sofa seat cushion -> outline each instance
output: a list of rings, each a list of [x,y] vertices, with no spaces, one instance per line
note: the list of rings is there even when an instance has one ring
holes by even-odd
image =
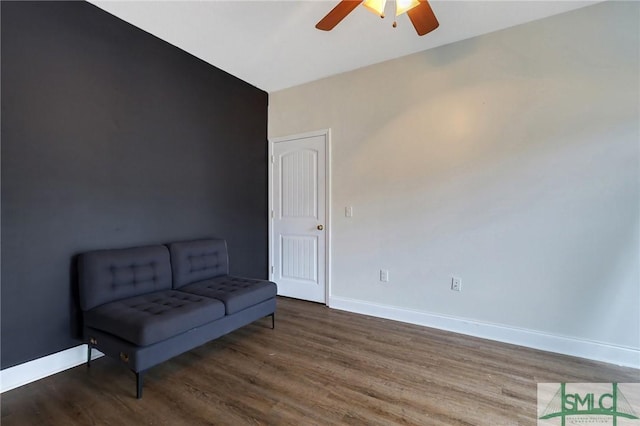
[[[180,291],[188,292],[197,295],[218,299],[224,302],[227,315],[233,314],[246,308],[267,300],[276,296],[277,290],[276,284],[270,281],[235,277],[227,275],[197,282],[180,288]]]
[[[85,326],[105,331],[137,345],[146,346],[155,343],[218,319],[225,315],[225,306],[221,301],[194,294],[173,290],[164,290],[108,303],[84,312]]]

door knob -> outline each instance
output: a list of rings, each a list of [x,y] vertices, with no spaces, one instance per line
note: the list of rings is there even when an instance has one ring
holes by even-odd
[[[317,228],[318,230],[322,231],[324,229],[323,225],[318,225]]]

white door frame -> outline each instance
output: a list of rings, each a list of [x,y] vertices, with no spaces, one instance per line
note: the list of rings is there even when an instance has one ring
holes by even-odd
[[[274,143],[319,136],[324,136],[326,141],[325,148],[325,174],[326,178],[325,187],[325,232],[323,233],[325,240],[325,305],[329,306],[329,299],[331,291],[331,217],[331,130],[329,129],[314,131],[281,137],[269,138],[268,143],[268,171],[269,175],[268,194],[268,212],[269,256],[268,275],[270,279],[274,279],[274,255],[273,214],[274,210],[273,199],[273,190],[274,178],[273,174],[274,156]]]

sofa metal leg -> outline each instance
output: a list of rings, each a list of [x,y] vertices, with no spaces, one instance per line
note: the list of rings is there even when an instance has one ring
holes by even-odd
[[[91,365],[92,346],[92,345],[93,344],[89,343],[86,345],[88,346],[87,363],[87,364],[88,369]]]
[[[275,313],[272,313],[270,316],[272,320],[272,327],[270,328],[275,329]]]
[[[143,382],[143,378],[144,372],[135,372],[136,376],[136,388],[137,386],[136,393],[136,398],[141,400],[142,396]]]

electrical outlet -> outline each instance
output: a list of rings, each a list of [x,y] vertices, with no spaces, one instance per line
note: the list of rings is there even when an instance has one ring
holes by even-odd
[[[385,269],[381,269],[380,272],[380,281],[384,282],[388,282],[389,280],[389,271]]]
[[[456,277],[452,277],[451,284],[451,290],[460,292],[462,289],[462,283],[461,278]]]

